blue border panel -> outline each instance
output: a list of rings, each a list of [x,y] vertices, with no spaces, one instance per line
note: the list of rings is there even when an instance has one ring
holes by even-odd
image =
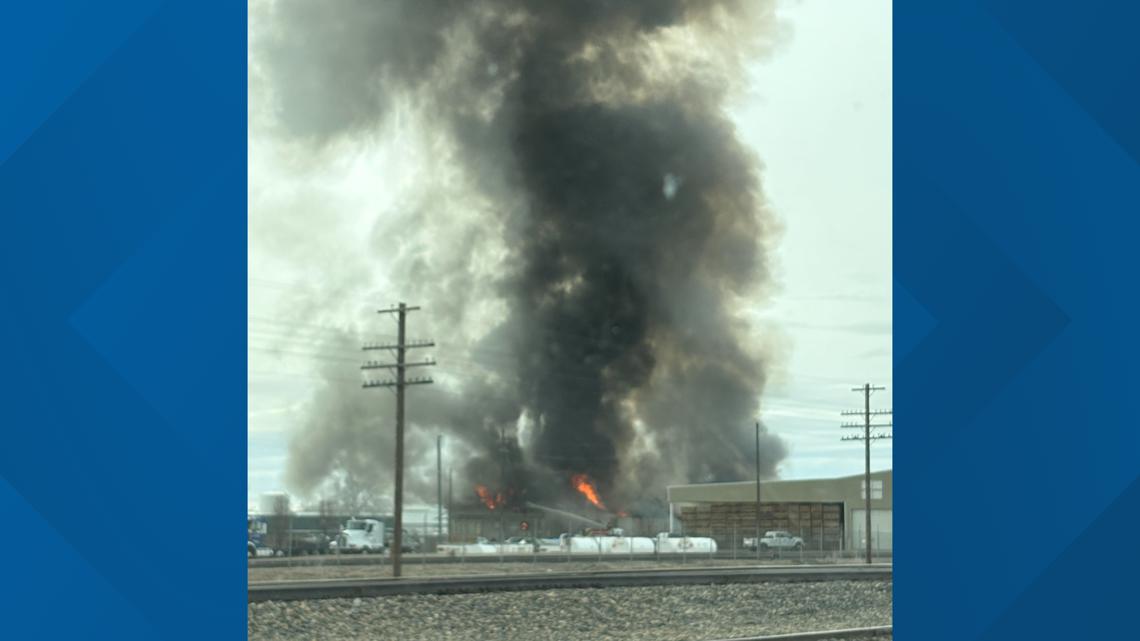
[[[1140,4],[1122,0],[1081,3],[986,1],[895,3],[895,156],[896,452],[895,621],[897,638],[907,640],[1135,638],[1135,577],[1140,575],[1140,434],[1134,402],[1138,380],[1137,283],[1136,240],[1140,235],[1140,46]]]
[[[245,562],[241,542],[246,496],[246,7],[244,2],[127,0],[123,2],[6,3],[0,14],[0,207],[4,222],[0,240],[0,339],[3,343],[0,463],[0,561],[7,589],[0,603],[0,637],[9,638],[217,639],[245,637]]]

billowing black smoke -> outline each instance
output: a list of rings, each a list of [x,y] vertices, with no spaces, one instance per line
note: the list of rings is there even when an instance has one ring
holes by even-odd
[[[738,315],[765,291],[774,224],[761,195],[757,161],[738,141],[722,108],[745,61],[768,46],[776,30],[769,3],[756,0],[393,0],[277,1],[265,19],[267,26],[256,50],[275,97],[276,117],[284,131],[319,145],[372,132],[397,103],[418,113],[451,142],[448,148],[480,196],[496,204],[495,213],[471,228],[456,219],[454,233],[491,234],[507,255],[489,286],[455,276],[462,268],[421,247],[403,293],[422,305],[437,338],[466,321],[464,302],[478,290],[504,301],[503,314],[482,340],[464,352],[486,374],[423,394],[409,406],[410,417],[425,427],[443,429],[466,445],[461,489],[478,482],[542,500],[567,494],[570,474],[586,473],[618,504],[660,492],[667,482],[738,480],[753,474],[753,425],[769,364]],[[318,394],[310,418],[291,450],[290,477],[303,490],[336,473],[351,476],[354,458],[375,452],[386,476],[388,455],[377,442],[361,454],[356,428],[378,432],[386,409],[359,389],[336,382]],[[761,464],[769,476],[786,452],[780,439],[765,433]],[[433,463],[429,448],[412,446],[412,452]],[[443,340],[437,356],[444,368],[450,355]],[[360,417],[347,416],[346,405],[358,406]],[[329,413],[343,414],[331,427]]]

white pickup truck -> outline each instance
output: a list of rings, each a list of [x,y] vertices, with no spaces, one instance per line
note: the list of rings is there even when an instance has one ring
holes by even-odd
[[[802,550],[804,546],[804,542],[801,537],[795,536],[786,531],[768,531],[760,538],[759,545],[759,550]],[[745,548],[755,551],[757,548],[755,536],[743,539],[743,544]]]

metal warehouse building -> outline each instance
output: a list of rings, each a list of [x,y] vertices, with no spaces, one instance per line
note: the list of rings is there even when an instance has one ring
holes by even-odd
[[[761,481],[761,530],[785,530],[803,538],[808,550],[847,550],[861,548],[865,519],[865,476],[861,474],[828,479]],[[673,531],[692,535],[713,536],[721,546],[738,545],[741,538],[753,536],[756,528],[756,481],[736,482],[668,486],[667,492]],[[892,470],[871,473],[872,544],[877,551],[892,551]]]

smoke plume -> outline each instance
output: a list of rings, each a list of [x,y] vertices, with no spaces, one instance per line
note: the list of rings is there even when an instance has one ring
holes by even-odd
[[[274,131],[320,154],[339,145],[414,126],[430,156],[414,199],[398,202],[399,217],[377,221],[367,242],[391,267],[392,296],[376,306],[402,299],[425,307],[411,318],[415,334],[437,338],[437,385],[409,390],[408,491],[434,502],[434,438],[446,433],[449,460],[458,460],[456,496],[466,500],[475,482],[541,501],[571,496],[570,478],[583,473],[596,483],[606,504],[620,507],[662,492],[666,483],[750,479],[753,469],[753,425],[771,363],[740,314],[767,294],[771,281],[769,256],[778,229],[760,190],[759,161],[738,141],[723,106],[745,74],[744,64],[769,50],[780,32],[771,3],[758,0],[396,0],[276,1],[254,17],[265,24],[252,46],[257,77],[269,93]],[[354,367],[330,360],[290,449],[288,478],[299,492],[333,491],[359,502],[384,493],[391,475],[391,396],[344,381]],[[366,326],[352,324],[322,348],[352,355],[378,321]],[[764,432],[761,469],[769,477],[786,452],[781,440]],[[379,267],[364,261],[342,267],[354,275]],[[306,305],[326,306],[329,295],[314,293]]]

